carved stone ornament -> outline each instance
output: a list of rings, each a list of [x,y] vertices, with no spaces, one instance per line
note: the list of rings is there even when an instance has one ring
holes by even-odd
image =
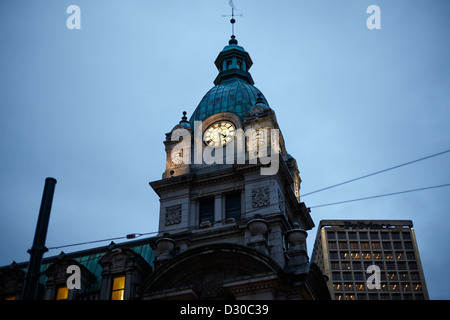
[[[263,207],[270,205],[270,194],[269,187],[267,186],[265,187],[257,188],[252,190],[252,208],[256,208]]]
[[[180,204],[178,205],[177,205],[166,207],[165,224],[167,226],[173,225],[181,223],[182,207],[182,205]]]
[[[282,213],[285,213],[285,208],[284,197],[281,191],[278,188],[278,204],[279,208]]]
[[[262,114],[264,110],[261,106],[257,105],[255,105],[249,112],[250,115],[255,116]]]

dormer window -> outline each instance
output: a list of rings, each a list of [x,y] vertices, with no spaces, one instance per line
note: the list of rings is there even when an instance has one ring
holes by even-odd
[[[56,295],[56,300],[67,300],[68,298],[68,296],[69,290],[67,286],[60,286],[62,287],[58,287]]]
[[[118,277],[114,277],[113,282],[111,298],[111,300],[124,300],[125,282],[125,276],[116,276]]]

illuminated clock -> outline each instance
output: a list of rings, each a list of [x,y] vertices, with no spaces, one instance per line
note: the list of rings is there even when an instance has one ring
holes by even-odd
[[[203,136],[203,140],[207,146],[215,147],[224,146],[232,140],[235,135],[236,128],[234,124],[229,121],[223,120],[214,123],[208,127],[205,131]]]
[[[175,165],[179,165],[183,163],[183,149],[181,148],[173,148],[171,152],[171,159],[173,164]]]

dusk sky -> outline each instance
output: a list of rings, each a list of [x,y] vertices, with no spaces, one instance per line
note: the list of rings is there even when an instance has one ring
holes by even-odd
[[[227,43],[231,35],[230,12],[229,0],[42,0],[38,1],[0,0],[0,266],[28,260],[46,176],[57,180],[46,245],[52,247],[158,231],[159,201],[149,182],[161,179],[165,166],[164,136],[181,120],[183,110],[190,116],[213,83],[218,72],[213,62]],[[302,180],[301,199],[309,208],[316,227],[322,219],[404,219],[413,221],[430,299],[450,299],[449,251],[450,209],[450,186],[321,207],[325,204],[409,190],[450,184],[450,152],[321,192],[302,196],[319,189],[428,156],[450,150],[450,2],[446,0],[233,0],[239,15],[234,30],[238,40],[255,62],[249,72],[276,114],[288,151],[297,160]],[[66,22],[70,15],[66,11],[71,4],[81,8],[81,29],[68,29]],[[369,29],[365,22],[372,15],[366,12],[369,5],[378,5],[381,11],[381,29]],[[82,250],[93,245],[49,250],[44,257]],[[317,228],[308,231],[308,252],[311,256]],[[109,240],[94,245],[108,245]]]

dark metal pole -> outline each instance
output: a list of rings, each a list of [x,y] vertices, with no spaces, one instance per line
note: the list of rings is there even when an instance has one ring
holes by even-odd
[[[45,247],[45,243],[49,222],[50,214],[56,182],[56,179],[50,177],[45,180],[44,190],[37,224],[32,248],[28,251],[30,254],[30,258],[24,284],[22,299],[25,300],[37,300],[37,295],[38,285],[43,254],[49,250]]]

